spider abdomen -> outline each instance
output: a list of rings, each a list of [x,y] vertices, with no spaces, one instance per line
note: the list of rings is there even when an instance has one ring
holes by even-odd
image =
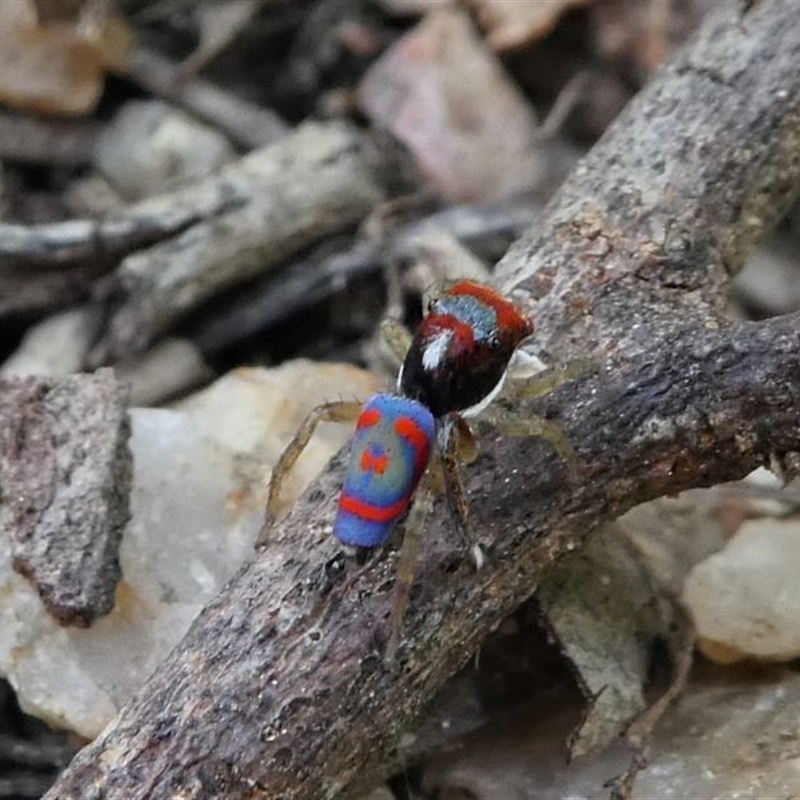
[[[364,547],[376,547],[387,538],[396,522],[407,509],[428,463],[435,436],[435,422],[432,414],[424,405],[412,399],[379,393],[366,402],[358,419],[345,479],[332,532],[343,543]]]

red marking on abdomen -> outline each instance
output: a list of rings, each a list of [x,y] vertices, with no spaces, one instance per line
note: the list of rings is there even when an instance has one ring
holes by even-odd
[[[427,465],[430,447],[430,441],[425,433],[413,419],[405,416],[401,416],[396,419],[393,426],[396,433],[411,445],[414,451],[415,467],[415,473],[418,475],[424,470]]]
[[[375,455],[366,447],[362,453],[359,465],[363,472],[374,472],[380,475],[384,473],[388,463],[388,458],[385,453]]]
[[[357,422],[357,429],[373,426],[379,422],[381,416],[380,411],[374,408],[363,410],[359,416]]]
[[[377,506],[352,496],[342,493],[339,498],[338,505],[341,510],[364,520],[377,523],[386,523],[392,521],[402,514],[409,502],[410,492],[389,506]]]

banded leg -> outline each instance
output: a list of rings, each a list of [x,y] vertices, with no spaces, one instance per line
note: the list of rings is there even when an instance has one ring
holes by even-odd
[[[471,546],[471,551],[477,567],[482,566],[483,556],[478,546],[472,543],[465,530],[467,526],[467,506],[456,464],[455,478],[447,476],[443,458],[433,457],[419,487],[406,521],[403,536],[403,541],[396,569],[395,596],[391,619],[390,636],[385,653],[386,663],[392,663],[401,639],[404,621],[415,573],[416,561],[427,517],[431,510],[435,497],[445,491],[449,481],[457,481],[464,517],[458,528]],[[454,428],[450,438],[452,445],[451,461],[470,463],[477,457],[477,444],[467,422],[457,415],[453,420]]]
[[[292,439],[283,451],[272,471],[265,512],[265,521],[255,544],[260,545],[265,541],[268,531],[276,517],[282,484],[310,440],[319,422],[355,422],[363,406],[360,401],[330,401],[314,408],[307,416]]]
[[[569,439],[560,427],[555,423],[534,415],[520,414],[503,407],[496,405],[488,408],[482,413],[480,419],[488,422],[504,434],[513,437],[537,437],[545,439],[567,466],[572,480],[576,479],[580,473],[575,455]]]
[[[564,383],[590,373],[597,371],[598,365],[594,361],[587,359],[576,359],[565,364],[549,368],[543,372],[515,379],[512,373],[503,391],[503,396],[511,400],[532,399],[547,395]]]
[[[468,504],[458,466],[460,448],[471,454],[476,453],[471,433],[469,433],[469,440],[461,441],[469,429],[455,414],[445,418],[438,432],[438,454],[443,472],[445,493],[450,511],[459,533],[472,556],[477,570],[483,567],[485,559],[482,551],[470,532]]]
[[[418,489],[406,520],[402,544],[396,568],[394,600],[390,623],[390,634],[385,653],[385,661],[392,664],[401,639],[405,617],[409,602],[411,589],[413,584],[417,557],[426,521],[433,504],[435,478],[430,468],[426,473]]]

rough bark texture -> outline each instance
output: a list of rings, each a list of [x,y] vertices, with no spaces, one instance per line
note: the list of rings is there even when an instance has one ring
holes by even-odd
[[[62,624],[87,626],[113,608],[115,587],[121,575],[118,556],[122,532],[129,516],[128,503],[132,470],[128,441],[127,393],[108,369],[92,375],[74,375],[59,381],[40,378],[0,379],[0,487],[5,508],[4,526],[11,539],[14,568],[33,583],[50,613]]]
[[[465,473],[474,524],[491,562],[477,575],[457,548],[441,503],[431,520],[397,665],[391,670],[381,661],[392,598],[394,554],[387,549],[359,567],[329,535],[335,492],[343,470],[340,457],[305,496],[262,551],[202,613],[185,639],[97,741],[81,752],[48,797],[328,797],[374,779],[425,702],[474,653],[490,630],[534,591],[539,576],[556,555],[577,546],[596,526],[648,498],[740,477],[767,461],[795,467],[800,441],[800,317],[794,315],[759,324],[731,324],[721,317],[727,270],[736,268],[763,230],[776,221],[800,186],[800,16],[793,0],[763,0],[749,9],[732,2],[706,23],[697,41],[645,90],[554,199],[537,232],[511,250],[500,272],[537,314],[541,343],[559,358],[594,355],[604,370],[564,387],[535,407],[564,426],[578,454],[583,478],[570,486],[564,467],[541,441],[482,437],[483,454]]]

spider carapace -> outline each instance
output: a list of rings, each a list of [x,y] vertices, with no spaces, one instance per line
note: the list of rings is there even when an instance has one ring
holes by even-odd
[[[318,421],[357,421],[344,483],[339,498],[333,533],[342,543],[368,549],[385,543],[397,521],[409,511],[396,580],[397,588],[387,655],[392,658],[400,638],[421,532],[434,495],[443,487],[458,531],[471,548],[477,567],[482,563],[482,553],[468,530],[468,508],[457,464],[475,459],[476,447],[467,419],[478,415],[508,434],[545,437],[573,471],[575,462],[569,442],[556,424],[534,416],[520,416],[491,402],[501,394],[512,397],[541,396],[586,369],[576,364],[506,384],[510,363],[521,342],[533,333],[533,322],[511,302],[489,286],[465,280],[452,284],[431,302],[413,339],[399,323],[384,322],[383,335],[401,362],[396,394],[376,394],[364,404],[345,401],[329,402],[313,410],[283,453],[273,471],[267,506],[267,520],[274,518],[281,483],[308,442]]]

